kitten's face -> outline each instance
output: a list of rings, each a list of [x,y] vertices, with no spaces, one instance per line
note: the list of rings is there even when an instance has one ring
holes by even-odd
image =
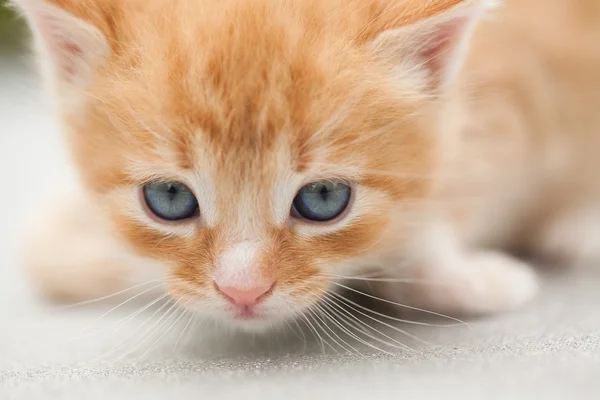
[[[82,90],[67,87],[70,104],[63,111],[75,157],[87,187],[106,205],[124,239],[140,254],[162,261],[168,272],[168,288],[182,306],[198,310],[206,316],[250,328],[262,326],[302,313],[328,294],[335,275],[348,275],[354,267],[373,264],[411,232],[402,222],[402,204],[414,204],[427,197],[433,165],[437,144],[421,111],[430,105],[417,77],[408,78],[376,56],[370,41],[377,36],[367,31],[374,25],[360,8],[337,1],[222,1],[192,2],[178,0],[166,6],[160,2],[135,3],[117,12],[107,6],[102,10],[113,12],[109,25],[94,24],[108,36],[111,55]]]

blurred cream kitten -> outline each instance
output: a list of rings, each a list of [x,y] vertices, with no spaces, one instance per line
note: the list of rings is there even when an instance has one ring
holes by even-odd
[[[70,300],[94,298],[124,289],[159,264],[170,294],[183,306],[198,310],[203,316],[244,328],[260,328],[299,315],[320,301],[336,299],[332,292],[349,277],[377,276],[386,279],[372,284],[375,296],[444,313],[477,314],[499,312],[519,307],[534,296],[539,285],[531,266],[504,251],[524,250],[544,260],[570,265],[598,260],[599,219],[600,55],[600,2],[593,0],[506,0],[500,4],[487,0],[128,0],[15,0],[32,27],[47,80],[59,106],[65,134],[80,175],[83,190],[45,212],[29,244],[27,263],[33,279],[48,296]],[[393,283],[404,278],[444,285]]]

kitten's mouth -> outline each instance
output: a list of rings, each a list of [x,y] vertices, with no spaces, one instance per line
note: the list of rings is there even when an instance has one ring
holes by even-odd
[[[261,320],[265,318],[255,311],[254,307],[250,306],[241,306],[236,308],[234,312],[234,318],[241,321],[256,320]]]

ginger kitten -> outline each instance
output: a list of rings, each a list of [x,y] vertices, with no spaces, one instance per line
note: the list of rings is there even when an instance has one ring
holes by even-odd
[[[154,264],[163,269],[169,293],[183,306],[201,311],[201,315],[245,329],[260,328],[299,315],[325,298],[347,277],[376,276],[384,280],[371,283],[377,297],[445,313],[478,314],[511,310],[534,297],[538,284],[531,266],[502,251],[521,247],[537,256],[569,263],[599,259],[593,242],[598,226],[597,146],[600,133],[600,27],[600,8],[594,0],[509,0],[499,3],[481,0],[15,0],[33,29],[44,72],[58,106],[66,137],[81,177],[83,190],[48,211],[29,246],[28,262],[33,278],[46,294],[61,299],[89,299],[124,289]],[[393,280],[409,278],[425,284],[401,284]]]

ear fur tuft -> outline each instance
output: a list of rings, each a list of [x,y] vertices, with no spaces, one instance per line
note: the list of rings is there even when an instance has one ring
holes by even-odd
[[[454,78],[462,64],[472,31],[483,14],[496,6],[498,2],[491,0],[465,0],[456,5],[456,1],[450,2],[451,6],[435,15],[427,17],[409,25],[384,31],[372,41],[372,48],[381,59],[394,65],[398,73],[417,82],[420,87],[428,91],[439,91]]]
[[[44,67],[52,79],[60,86],[86,86],[93,77],[94,71],[106,61],[110,55],[110,47],[106,38],[97,27],[77,17],[68,11],[47,0],[14,0],[13,4],[25,17],[33,33],[37,49]]]

